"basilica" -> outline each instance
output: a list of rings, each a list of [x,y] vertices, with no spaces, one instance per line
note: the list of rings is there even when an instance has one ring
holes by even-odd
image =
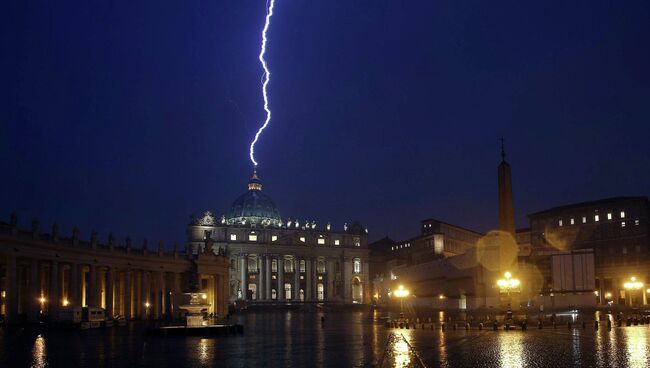
[[[188,241],[188,251],[194,254],[201,254],[207,252],[226,256],[229,261],[229,296],[231,303],[240,300],[249,304],[268,305],[283,303],[333,302],[351,304],[370,303],[368,240],[367,230],[357,222],[343,225],[342,231],[336,231],[329,223],[320,228],[313,222],[281,217],[278,209],[270,197],[262,191],[263,185],[255,171],[248,184],[247,191],[233,202],[226,214],[216,217],[209,211],[205,211],[201,217],[192,220],[187,229]]]

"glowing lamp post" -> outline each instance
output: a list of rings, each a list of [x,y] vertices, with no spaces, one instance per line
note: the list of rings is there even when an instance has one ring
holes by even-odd
[[[499,288],[501,293],[507,294],[508,298],[508,308],[510,308],[511,301],[510,298],[510,293],[519,291],[520,283],[518,279],[512,277],[512,275],[509,271],[504,273],[504,278],[497,280],[497,285]]]
[[[634,306],[633,293],[635,291],[641,290],[643,288],[644,284],[636,279],[636,277],[631,277],[630,281],[627,282],[623,285],[627,292],[629,292],[631,305]]]
[[[405,289],[403,285],[399,285],[397,290],[394,291],[393,294],[396,297],[400,299],[400,318],[403,318],[403,299],[409,295],[410,294],[409,290]]]

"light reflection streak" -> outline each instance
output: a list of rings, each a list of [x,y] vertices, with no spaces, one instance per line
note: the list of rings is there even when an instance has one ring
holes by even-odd
[[[32,361],[31,368],[40,368],[47,367],[47,352],[45,339],[40,335],[38,335],[35,340],[32,350]]]
[[[198,352],[198,356],[202,364],[208,364],[209,362],[208,343],[208,339],[202,338],[202,340],[201,338],[197,347]]]
[[[523,344],[523,338],[521,333],[499,333],[498,343],[499,341],[499,360],[502,368],[517,368],[526,366],[524,359]]]
[[[647,331],[641,328],[633,327],[631,328],[625,328],[626,345],[627,349],[627,359],[630,367],[647,367],[648,365],[647,357],[648,353],[647,344]]]

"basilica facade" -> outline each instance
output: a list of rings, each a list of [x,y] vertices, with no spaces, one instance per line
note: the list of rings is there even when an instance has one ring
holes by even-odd
[[[209,253],[225,255],[229,261],[229,294],[231,303],[239,300],[257,304],[274,304],[322,302],[330,302],[350,304],[370,303],[368,239],[367,232],[358,222],[346,223],[340,231],[334,230],[330,224],[319,226],[314,222],[287,219],[282,218],[278,209],[270,197],[262,192],[262,183],[255,172],[248,184],[248,190],[235,200],[228,212],[220,216],[214,216],[209,210],[191,221],[187,229],[189,251],[195,254]]]

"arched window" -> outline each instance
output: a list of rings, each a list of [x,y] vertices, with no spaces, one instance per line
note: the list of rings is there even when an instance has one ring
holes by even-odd
[[[325,261],[321,259],[319,259],[317,265],[317,272],[320,273],[324,273],[326,272]]]
[[[324,286],[322,283],[318,283],[317,288],[317,298],[319,301],[323,301],[324,299]]]
[[[300,272],[306,272],[306,264],[305,260],[300,260]]]
[[[277,293],[276,289],[272,289],[271,294],[271,296],[272,300],[276,300],[277,298]]]
[[[360,273],[361,273],[361,263],[360,259],[356,258],[353,262],[353,272],[357,274]]]
[[[278,272],[278,264],[276,259],[272,259],[271,265],[272,271],[273,272]]]
[[[249,256],[248,259],[248,272],[251,273],[256,273],[258,268],[257,256]]]
[[[285,259],[284,262],[284,272],[288,272],[289,273],[294,272],[293,260],[289,259]]]

